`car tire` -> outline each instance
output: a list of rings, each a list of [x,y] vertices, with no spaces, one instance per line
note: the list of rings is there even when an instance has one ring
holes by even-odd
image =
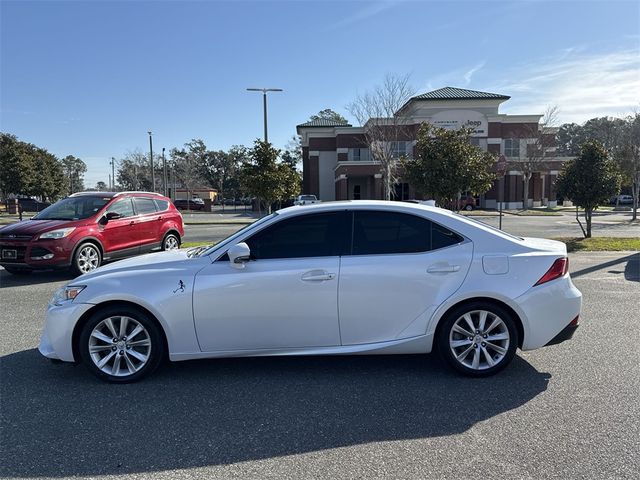
[[[436,346],[441,356],[447,364],[457,371],[467,376],[476,377],[483,377],[492,375],[504,369],[512,360],[519,342],[518,331],[513,315],[505,309],[490,302],[479,301],[466,304],[454,309],[443,321],[438,329],[436,337]]]
[[[473,206],[469,204],[467,204],[464,209],[467,211],[471,211],[473,210]]]
[[[8,266],[4,266],[4,269],[9,273],[13,275],[26,275],[31,273],[32,271],[28,269],[15,268]]]
[[[92,271],[99,267],[102,263],[102,255],[100,249],[94,243],[88,242],[83,242],[76,249],[72,259],[71,269],[74,274],[79,275]]]
[[[137,381],[152,373],[159,365],[165,356],[165,342],[159,326],[148,314],[134,307],[113,305],[95,312],[84,325],[78,338],[77,350],[83,363],[91,373],[101,380],[112,383],[129,383]]]
[[[180,237],[173,233],[169,233],[165,235],[165,236],[162,242],[162,249],[163,251],[179,249],[181,244]]]

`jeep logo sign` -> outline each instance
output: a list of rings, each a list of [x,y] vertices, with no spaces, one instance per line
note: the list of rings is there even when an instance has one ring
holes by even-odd
[[[473,129],[472,137],[487,137],[488,133],[488,123],[486,117],[479,112],[468,110],[445,110],[437,113],[431,117],[430,121],[434,126],[449,129],[458,129],[463,127]]]

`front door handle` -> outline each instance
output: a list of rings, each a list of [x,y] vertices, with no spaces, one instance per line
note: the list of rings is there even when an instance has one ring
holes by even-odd
[[[322,281],[326,281],[334,279],[336,275],[335,273],[331,273],[323,270],[312,270],[302,275],[301,279],[304,281],[310,281],[315,282]]]
[[[460,265],[432,265],[434,266],[430,266],[427,270],[428,273],[451,273],[458,272],[460,269]]]

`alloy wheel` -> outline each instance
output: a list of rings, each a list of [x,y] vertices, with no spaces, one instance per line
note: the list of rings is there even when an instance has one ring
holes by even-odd
[[[97,368],[105,374],[120,377],[132,375],[142,369],[149,362],[152,346],[150,334],[142,324],[133,318],[126,316],[111,316],[98,323],[93,329],[89,337],[88,348],[90,357]]]
[[[449,347],[455,359],[462,365],[473,370],[485,370],[500,364],[505,358],[508,352],[511,339],[508,328],[504,320],[494,313],[486,310],[474,310],[463,314],[454,322],[449,334]]]
[[[177,238],[173,235],[169,235],[165,238],[164,245],[164,250],[174,250],[179,248],[179,242]]]
[[[84,245],[78,253],[77,258],[77,265],[79,272],[86,273],[95,269],[98,268],[100,261],[100,257],[99,253],[95,247],[91,245]]]

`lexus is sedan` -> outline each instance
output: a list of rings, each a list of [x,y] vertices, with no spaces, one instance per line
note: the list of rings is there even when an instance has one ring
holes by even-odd
[[[81,275],[55,293],[50,302],[39,349],[45,357],[70,362],[82,362],[95,376],[110,382],[133,382],[153,372],[165,358],[174,361],[219,357],[350,354],[425,354],[436,350],[453,369],[470,376],[488,376],[508,366],[517,349],[530,350],[569,339],[577,329],[582,297],[570,280],[565,244],[544,239],[516,237],[440,208],[399,202],[353,201],[290,207],[267,216],[213,246],[162,252],[119,261]]]

